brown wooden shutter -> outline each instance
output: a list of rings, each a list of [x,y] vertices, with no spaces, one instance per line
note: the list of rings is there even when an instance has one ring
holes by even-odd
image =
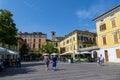
[[[105,46],[106,42],[106,37],[103,37],[103,43]]]
[[[104,30],[106,30],[106,24],[104,24]]]
[[[120,49],[116,49],[116,57],[119,58],[120,58]]]
[[[102,25],[100,25],[100,31],[103,30],[101,29]]]
[[[114,35],[114,42],[117,43],[118,41],[118,37],[116,33]]]
[[[112,23],[112,27],[116,27],[116,25],[115,20],[112,20],[111,23]]]

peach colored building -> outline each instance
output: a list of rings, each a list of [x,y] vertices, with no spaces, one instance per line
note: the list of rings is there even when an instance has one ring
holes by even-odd
[[[40,49],[42,46],[43,45],[47,44],[46,43],[46,39],[47,35],[40,32],[35,32],[31,33],[25,32],[24,33],[20,32],[19,35],[25,42],[27,42],[28,45],[31,51]]]

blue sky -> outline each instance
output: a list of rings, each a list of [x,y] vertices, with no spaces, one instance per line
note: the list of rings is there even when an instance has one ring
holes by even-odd
[[[94,22],[91,20],[103,13],[116,6],[120,4],[120,0],[0,0],[0,8],[2,9],[6,9],[12,12],[14,16],[13,17],[14,20],[16,24],[18,31],[27,32],[42,32],[47,34],[48,38],[50,38],[50,33],[51,31],[55,31],[57,36],[63,36],[71,32],[76,29],[83,30],[87,30],[92,32],[96,32],[96,26]]]

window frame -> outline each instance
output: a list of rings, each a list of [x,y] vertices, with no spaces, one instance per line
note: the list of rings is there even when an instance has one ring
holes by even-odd
[[[119,41],[118,33],[117,32],[113,32],[115,33],[112,33],[113,37],[113,41],[114,43],[118,43]],[[117,37],[117,41],[115,41],[115,36],[114,38],[115,34]]]
[[[111,27],[113,28],[117,27],[117,22],[115,17],[110,19]],[[115,22],[115,26],[113,26],[113,22],[112,24],[113,19]]]
[[[107,39],[105,34],[103,37],[102,35],[102,43],[103,45],[107,45]],[[104,41],[104,37],[105,39],[105,44]]]

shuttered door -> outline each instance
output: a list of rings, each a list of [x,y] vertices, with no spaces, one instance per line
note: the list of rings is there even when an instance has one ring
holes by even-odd
[[[108,52],[106,50],[105,52],[105,56],[106,62],[109,62]]]

